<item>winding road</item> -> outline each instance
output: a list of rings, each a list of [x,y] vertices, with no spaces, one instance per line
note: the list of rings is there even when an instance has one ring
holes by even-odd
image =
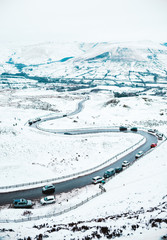
[[[116,167],[121,166],[122,162],[125,160],[132,162],[136,160],[135,155],[140,151],[144,151],[145,154],[149,149],[150,151],[150,146],[153,142],[157,143],[157,137],[147,132],[142,130],[138,130],[137,132],[133,132],[135,134],[139,134],[143,136],[146,140],[145,143],[144,143],[134,150],[123,157],[119,159],[115,162],[108,165],[100,169],[90,173],[83,176],[76,177],[70,180],[63,181],[55,184],[55,194],[58,194],[64,192],[68,192],[76,188],[80,188],[85,186],[91,184],[92,177],[99,175],[103,175],[106,170],[111,167],[115,168]],[[77,114],[83,109],[83,106],[84,102],[89,98],[87,98],[79,102],[77,107],[75,111],[70,113],[71,114],[66,115],[51,117],[44,117],[39,121],[31,125],[31,127],[35,127],[39,129],[39,130],[46,131],[51,133],[60,134],[67,134],[71,135],[99,133],[110,132],[120,132],[119,129],[101,128],[92,129],[94,128],[85,129],[65,130],[60,130],[44,129],[40,127],[40,123],[51,120],[61,118],[68,116],[71,116]],[[7,204],[10,204],[13,200],[15,198],[24,198],[33,200],[36,199],[40,199],[43,195],[41,189],[41,187],[35,187],[33,188],[25,190],[19,190],[17,191],[0,193],[0,206]],[[128,130],[125,132],[130,132],[132,133],[132,131]]]

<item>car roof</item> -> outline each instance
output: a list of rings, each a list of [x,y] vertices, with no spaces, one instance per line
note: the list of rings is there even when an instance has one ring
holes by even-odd
[[[92,178],[94,179],[94,180],[102,177],[98,176],[96,176]]]
[[[55,187],[53,186],[55,185],[49,184],[51,185],[46,185],[45,188]]]
[[[23,202],[27,200],[25,199],[21,198],[23,199],[16,199],[12,200],[16,203],[19,202]]]
[[[52,195],[48,196],[46,196],[45,199],[47,198],[48,199],[54,199],[56,198]]]
[[[106,172],[109,171],[113,171],[115,169],[113,168],[109,168],[111,169],[107,169]]]

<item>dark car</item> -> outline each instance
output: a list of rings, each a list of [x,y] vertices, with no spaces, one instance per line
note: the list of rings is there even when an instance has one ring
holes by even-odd
[[[115,173],[118,173],[122,171],[123,169],[123,167],[121,166],[115,168]]]
[[[13,202],[13,207],[16,208],[31,208],[32,206],[32,201],[31,200],[27,200],[23,198],[19,199],[14,199]]]
[[[126,128],[128,127],[120,126],[119,130],[122,131],[126,131],[128,129]]]
[[[36,118],[34,119],[28,120],[29,125],[33,125],[32,124],[37,122],[42,120],[40,119],[42,118]]]
[[[64,135],[73,135],[69,132],[64,132]]]
[[[148,129],[148,132],[151,133],[156,133],[158,131],[155,129]]]
[[[55,186],[53,185],[47,185],[42,188],[42,192],[46,194],[49,193],[54,193],[55,191]]]
[[[105,172],[103,176],[104,178],[108,178],[114,175],[115,173],[115,169],[113,168],[111,168],[106,171]]]
[[[138,128],[137,130],[137,127],[133,127],[132,126],[131,131],[133,131],[137,132]]]

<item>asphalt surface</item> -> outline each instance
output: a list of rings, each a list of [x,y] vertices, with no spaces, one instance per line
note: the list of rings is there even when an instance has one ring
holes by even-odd
[[[58,194],[64,192],[68,192],[73,189],[83,187],[87,185],[92,184],[92,178],[98,175],[103,176],[104,172],[110,167],[114,168],[122,165],[122,162],[125,160],[131,162],[135,161],[136,160],[135,155],[140,151],[144,151],[145,154],[149,149],[150,151],[150,145],[153,143],[157,143],[157,137],[145,131],[139,130],[136,132],[132,132],[135,134],[139,134],[145,137],[146,138],[146,142],[136,149],[129,153],[125,156],[119,159],[115,162],[97,171],[92,172],[92,173],[69,180],[63,181],[55,184],[55,194]],[[42,189],[43,188],[39,187],[36,188],[11,192],[0,193],[0,206],[7,204],[13,203],[13,199],[20,198],[24,198],[33,200],[38,199],[39,199],[44,196],[46,196],[42,193]],[[87,129],[69,130],[70,131],[56,130],[44,129],[40,127],[39,126],[39,121],[31,125],[31,127],[35,127],[41,130],[54,133],[61,134],[67,134],[71,135],[75,134],[90,134],[95,133],[116,132],[120,132],[119,129],[100,128],[96,129],[91,128]],[[85,99],[79,103],[77,109],[73,112],[67,115],[71,116],[78,113],[82,110],[83,107],[83,103],[87,100]],[[47,121],[67,116],[62,115],[64,116],[55,117],[51,117],[45,118],[44,119],[40,121],[41,122]],[[125,131],[121,134],[125,134],[133,131]],[[27,175],[28,173],[28,169],[26,173]]]

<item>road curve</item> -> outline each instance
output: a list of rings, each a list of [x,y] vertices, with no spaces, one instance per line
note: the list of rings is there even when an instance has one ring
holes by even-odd
[[[103,175],[106,170],[110,167],[114,168],[121,165],[124,160],[131,162],[136,161],[135,157],[136,153],[137,153],[142,150],[142,151],[146,152],[150,150],[150,146],[153,142],[157,143],[157,137],[152,134],[149,134],[148,132],[141,130],[136,131],[138,132],[133,132],[135,134],[139,134],[146,138],[146,142],[136,149],[129,153],[125,156],[119,159],[115,162],[106,166],[99,170],[97,170],[91,173],[69,180],[60,182],[55,184],[55,194],[58,194],[62,192],[67,192],[71,190],[76,188],[80,188],[85,186],[91,184],[91,180],[93,176],[99,175]],[[30,199],[32,200],[41,198],[43,195],[41,190],[41,186],[36,188],[30,189],[11,192],[0,193],[0,206],[11,203],[12,202],[14,198],[23,198]],[[106,132],[119,132],[119,129],[101,128],[92,129],[94,128],[90,128],[88,129],[68,130],[68,134],[74,135],[83,134],[101,133]],[[39,123],[51,120],[60,118],[65,117],[63,114],[63,116],[42,118],[40,122],[36,122],[30,126],[35,127],[41,130],[54,133],[61,134],[67,133],[67,130],[63,131],[64,130],[58,130],[44,129],[39,126]],[[67,116],[71,116],[78,113],[82,110],[84,102],[88,99],[83,99],[78,105],[76,110]],[[127,132],[131,132],[132,131],[125,131]]]

